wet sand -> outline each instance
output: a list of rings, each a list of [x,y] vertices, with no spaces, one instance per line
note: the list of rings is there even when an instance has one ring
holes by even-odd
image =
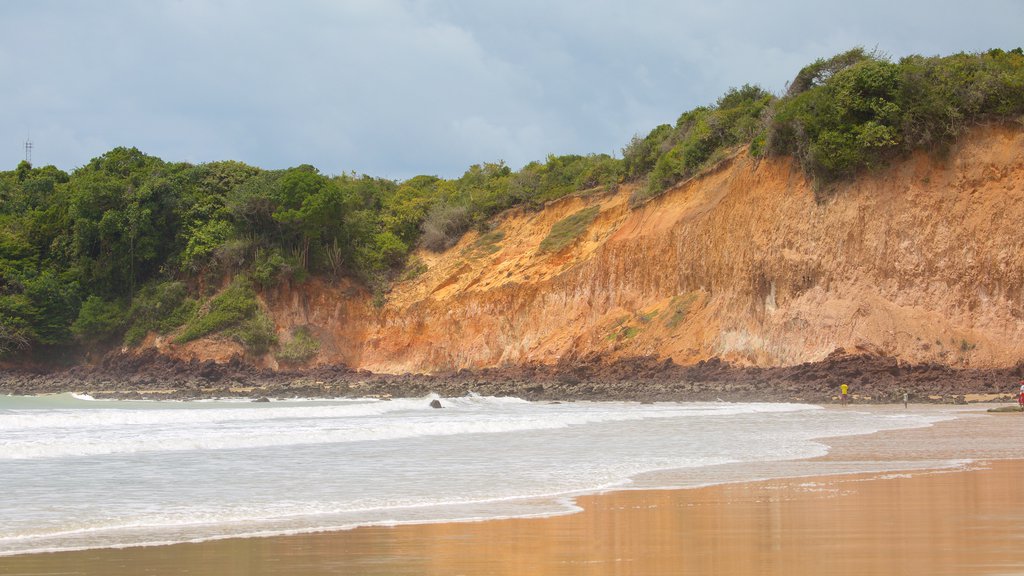
[[[822,476],[737,483],[695,489],[624,491],[578,498],[583,512],[562,517],[391,527],[369,527],[343,532],[267,538],[237,539],[159,547],[87,551],[0,558],[0,574],[126,575],[130,574],[263,575],[363,574],[368,575],[521,575],[787,574],[873,575],[904,574],[1024,574],[1024,416],[980,415],[930,428],[834,440],[831,455],[805,464],[827,466],[840,462],[925,460],[967,457],[977,459],[967,470]]]

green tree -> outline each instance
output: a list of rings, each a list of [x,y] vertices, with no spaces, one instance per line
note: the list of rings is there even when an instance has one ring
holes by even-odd
[[[75,172],[70,182],[69,220],[74,262],[81,283],[89,292],[110,298],[130,296],[137,282],[149,279],[176,250],[178,189],[173,181],[165,176],[172,168],[158,160],[141,154],[137,150],[116,149]]]
[[[97,296],[93,295],[88,297],[82,305],[77,318],[71,327],[72,332],[86,342],[106,341],[117,335],[123,330],[125,322],[125,310],[122,305],[116,302],[104,300]]]

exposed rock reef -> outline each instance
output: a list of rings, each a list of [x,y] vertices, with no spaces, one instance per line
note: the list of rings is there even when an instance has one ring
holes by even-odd
[[[473,393],[491,396],[512,396],[533,400],[736,401],[785,401],[827,403],[838,401],[839,384],[849,383],[854,403],[902,402],[904,392],[913,403],[963,403],[969,401],[1009,401],[1024,366],[1001,369],[957,369],[935,364],[910,364],[868,353],[837,351],[822,361],[786,367],[734,367],[716,358],[686,367],[652,357],[620,359],[610,363],[594,356],[546,365],[535,364],[431,374],[377,374],[331,366],[299,371],[260,369],[236,360],[227,363],[179,361],[150,349],[141,353],[112,353],[94,366],[80,366],[61,372],[6,371],[0,378],[0,393],[27,394],[74,391],[87,393],[98,398],[178,399],[244,397],[266,402],[269,398],[315,397],[419,397],[434,393],[450,398]]]

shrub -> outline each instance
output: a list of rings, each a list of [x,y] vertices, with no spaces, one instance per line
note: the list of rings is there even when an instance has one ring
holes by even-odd
[[[868,53],[861,47],[856,47],[850,50],[827,59],[818,59],[813,63],[801,69],[793,81],[789,84],[786,95],[792,97],[800,94],[814,87],[824,83],[835,74],[851,66],[864,60],[877,57],[877,53]]]
[[[258,310],[255,314],[228,331],[228,336],[243,345],[247,352],[257,356],[265,354],[274,346],[278,344],[278,340],[273,321],[265,314]]]
[[[730,89],[712,107],[700,107],[682,114],[673,129],[661,141],[659,148],[661,152],[656,156],[645,186],[639,187],[630,201],[635,204],[660,193],[676,183],[693,176],[700,170],[724,158],[729,148],[749,142],[762,131],[760,117],[774,99],[771,95],[757,86],[744,85],[743,87]]]
[[[637,180],[649,173],[653,168],[659,157],[663,152],[662,146],[672,133],[672,126],[667,123],[656,127],[645,138],[640,138],[639,135],[634,136],[630,143],[622,150],[623,158],[623,174],[625,179],[630,181]]]
[[[512,175],[509,181],[508,193],[511,202],[515,204],[537,204],[533,201],[538,195],[541,184],[540,164],[536,162],[531,162],[518,172]]]
[[[33,336],[31,331],[26,322],[19,318],[12,318],[0,313],[0,357],[16,352],[28,349],[30,347]]]
[[[791,154],[797,158],[806,173],[822,184],[851,176],[862,170],[879,165],[897,155],[918,149],[943,152],[970,123],[984,120],[1014,118],[1024,113],[1024,53],[1019,50],[1010,51],[994,50],[980,54],[959,54],[942,58],[907,57],[895,64],[876,54],[856,49],[825,61],[820,61],[801,71],[786,97],[775,106],[767,123],[766,152],[772,154]]]
[[[572,244],[593,222],[599,213],[600,208],[597,204],[579,211],[555,223],[549,233],[541,243],[539,247],[539,252],[557,252]]]
[[[183,331],[175,340],[179,343],[185,343],[215,332],[219,332],[236,325],[252,317],[259,309],[255,294],[248,280],[239,276],[231,286],[213,298],[198,310],[197,314],[190,319]]]
[[[214,255],[216,250],[230,240],[234,232],[232,225],[227,221],[219,219],[210,219],[197,224],[194,230],[187,234],[187,244],[181,255],[181,269],[195,272],[205,267]]]
[[[623,172],[623,162],[606,154],[591,154],[589,155],[549,155],[544,163],[530,162],[508,180],[508,195],[511,202],[535,206],[573,194],[579,191],[592,189],[597,187],[612,188],[622,180]]]
[[[198,302],[188,297],[187,287],[182,283],[174,281],[146,285],[135,295],[127,315],[128,327],[123,340],[126,345],[136,345],[142,341],[147,333],[151,331],[166,333],[184,324],[195,312]]]
[[[781,104],[774,114],[770,149],[775,153],[787,153],[796,156],[805,172],[823,182],[848,176],[861,169],[874,165],[899,144],[900,136],[898,129],[900,110],[897,96],[901,85],[898,66],[882,60],[869,58],[861,60],[834,73],[823,83],[791,97]]]
[[[408,281],[419,277],[429,269],[428,265],[419,257],[412,257],[406,265],[405,269],[399,277],[400,281]]]
[[[310,333],[308,327],[298,327],[293,330],[291,339],[284,344],[276,356],[280,361],[292,364],[299,364],[304,363],[316,356],[320,349],[320,344]]]
[[[943,58],[912,56],[900,60],[901,82],[899,98],[903,109],[901,127],[906,149],[925,148],[944,150],[973,120],[995,118],[1012,118],[1024,113],[1024,56],[1018,48],[1013,51],[992,50],[982,54],[959,54]]]
[[[606,155],[596,155],[588,157],[585,168],[575,180],[576,188],[581,191],[597,187],[602,187],[606,189],[612,189],[621,181],[623,174],[623,162]]]
[[[284,256],[278,248],[267,250],[258,250],[252,268],[251,279],[262,288],[270,288],[286,281],[302,281],[307,274],[296,256]]]
[[[77,318],[71,328],[72,332],[84,340],[106,340],[124,328],[125,318],[125,311],[122,305],[116,302],[106,301],[94,295],[88,297],[82,305]]]
[[[430,209],[422,225],[422,232],[421,241],[426,249],[436,252],[441,252],[448,249],[456,243],[463,233],[469,229],[471,222],[468,209],[464,206],[454,205],[446,203],[439,203]]]

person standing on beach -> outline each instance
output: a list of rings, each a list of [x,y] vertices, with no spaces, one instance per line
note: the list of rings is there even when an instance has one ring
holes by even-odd
[[[1023,412],[1024,410],[1024,379],[1020,379],[1020,391],[1018,397],[1019,406]]]
[[[845,406],[848,402],[848,395],[849,387],[846,383],[842,383],[840,387],[841,393],[841,404]],[[1022,389],[1024,389],[1024,381],[1022,381]]]

